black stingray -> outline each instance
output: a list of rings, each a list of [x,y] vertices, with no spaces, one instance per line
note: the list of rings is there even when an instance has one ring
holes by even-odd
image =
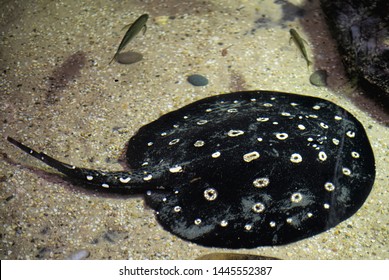
[[[282,245],[315,235],[335,226],[355,213],[362,205],[371,191],[375,176],[374,156],[367,136],[361,123],[347,111],[331,102],[322,99],[286,93],[263,91],[230,93],[206,98],[164,115],[157,120],[141,128],[129,141],[127,157],[131,172],[105,172],[75,167],[58,161],[42,153],[38,153],[8,136],[9,141],[28,153],[70,177],[86,185],[92,185],[114,190],[133,190],[145,193],[146,203],[154,209],[159,223],[168,231],[182,238],[204,246],[232,248],[249,248],[268,245]]]

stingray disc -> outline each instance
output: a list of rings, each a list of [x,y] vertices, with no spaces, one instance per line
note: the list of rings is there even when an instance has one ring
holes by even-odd
[[[363,204],[371,190],[375,176],[374,156],[367,136],[361,123],[347,111],[331,102],[322,99],[286,93],[263,91],[254,91],[225,94],[202,99],[170,113],[143,127],[129,140],[127,156],[131,171],[107,172],[77,167],[63,163],[43,153],[39,153],[9,137],[9,141],[28,153],[65,174],[70,178],[86,185],[98,186],[113,190],[137,191],[145,194],[147,204],[156,211],[157,220],[166,230],[186,240],[205,246],[232,248],[248,248],[270,245],[282,245],[315,235],[337,225],[354,214]]]
[[[332,227],[351,216],[361,207],[372,187],[375,175],[374,156],[364,129],[358,120],[342,108],[323,99],[278,92],[255,91],[232,93],[205,98],[161,117],[157,120],[141,128],[137,134],[130,139],[127,154],[128,162],[133,169],[150,167],[150,174],[156,173],[158,183],[170,191],[147,191],[146,202],[156,210],[158,220],[165,229],[184,239],[206,246],[236,248],[248,248],[266,245],[281,245],[315,235]]]

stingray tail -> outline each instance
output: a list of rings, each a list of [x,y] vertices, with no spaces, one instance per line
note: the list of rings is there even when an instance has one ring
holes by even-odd
[[[25,152],[67,176],[72,180],[92,186],[115,190],[131,191],[135,192],[138,191],[143,192],[152,189],[164,189],[161,187],[153,187],[148,184],[148,175],[143,173],[140,174],[121,171],[115,172],[107,172],[96,170],[76,167],[62,162],[55,159],[42,152],[38,152],[10,137],[6,137],[8,141]]]

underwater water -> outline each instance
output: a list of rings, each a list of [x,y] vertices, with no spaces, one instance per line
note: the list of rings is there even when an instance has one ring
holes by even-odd
[[[204,254],[219,252],[246,253],[285,259],[389,259],[388,224],[388,194],[389,138],[388,119],[379,106],[358,90],[353,90],[347,78],[317,1],[125,1],[71,1],[2,1],[0,56],[1,77],[0,87],[1,125],[0,206],[0,259],[61,259],[82,257],[92,259],[195,259]],[[364,126],[374,153],[376,165],[376,179],[372,190],[366,201],[356,214],[324,233],[282,246],[232,250],[203,247],[181,239],[165,230],[158,224],[152,209],[146,207],[142,196],[113,194],[76,185],[52,173],[53,170],[17,149],[5,140],[6,136],[14,137],[27,145],[65,162],[78,166],[107,170],[125,170],[126,144],[139,128],[169,112],[206,97],[230,92],[256,89],[288,92],[327,99],[351,112]],[[125,32],[123,28],[145,13],[149,14],[146,33],[142,31],[131,40],[116,60],[109,64]],[[307,41],[307,54],[313,65],[309,67],[295,43],[289,41],[292,27]],[[327,87],[316,87],[309,83],[310,74],[316,69],[325,69],[328,73]],[[187,81],[187,77],[198,73],[208,79],[206,86],[194,86]]]

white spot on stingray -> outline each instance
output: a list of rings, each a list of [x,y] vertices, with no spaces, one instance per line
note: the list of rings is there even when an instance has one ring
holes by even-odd
[[[320,122],[320,126],[325,129],[328,129],[329,126],[326,124],[322,122]]]
[[[348,137],[353,138],[355,137],[355,132],[351,131],[347,131],[346,134]]]
[[[161,200],[164,202],[168,201],[167,200],[167,198],[165,197]]]
[[[280,140],[284,140],[288,138],[288,134],[286,133],[276,133],[276,138]]]
[[[352,151],[351,154],[353,158],[359,158],[360,156],[358,152]]]
[[[244,227],[244,228],[246,231],[250,231],[252,229],[252,225],[250,224],[246,224]]]
[[[181,211],[181,207],[179,206],[175,206],[173,210],[175,210],[173,211],[177,213]]]
[[[152,175],[150,174],[146,176],[142,179],[145,181],[150,181],[152,179]]]
[[[246,162],[250,162],[259,158],[260,156],[260,155],[257,151],[253,151],[253,152],[248,153],[244,155],[243,156],[243,160]]]
[[[122,183],[127,183],[132,179],[129,177],[125,178],[121,177],[120,176],[119,181]]]
[[[216,190],[213,188],[209,188],[204,191],[204,196],[206,200],[211,201],[215,200],[216,199],[218,194]]]
[[[265,209],[265,207],[263,203],[257,203],[252,206],[252,210],[256,213],[260,213],[264,211]]]
[[[202,219],[197,218],[199,219],[195,219],[194,222],[195,225],[200,225],[202,221],[200,220]]]
[[[280,123],[276,122],[273,122],[273,125],[278,125]]]
[[[146,194],[148,196],[149,196],[153,193],[151,191],[147,191]]]
[[[148,162],[144,162],[143,161],[142,166],[147,166],[148,164]]]
[[[258,178],[253,181],[253,183],[254,187],[259,188],[267,187],[268,186],[270,182],[268,178],[264,177],[265,178]]]
[[[169,167],[169,171],[172,173],[175,173],[182,172],[182,170],[183,170],[181,166],[175,165],[177,166],[174,166],[170,168]]]
[[[298,163],[302,162],[302,157],[301,155],[297,153],[293,153],[290,158],[290,161],[293,163]]]
[[[314,110],[319,110],[322,108],[318,105],[316,105],[312,107]]]
[[[207,112],[212,112],[212,109],[210,108],[208,108],[204,111]]]
[[[296,203],[302,202],[301,201],[303,198],[302,194],[297,192],[292,194],[290,200],[291,198],[291,202]]]
[[[220,226],[225,227],[229,224],[228,223],[226,220],[222,220],[220,223]]]
[[[234,113],[238,112],[238,110],[234,108],[230,109],[228,109],[227,112],[230,113]]]
[[[327,156],[325,152],[324,151],[320,151],[318,155],[319,160],[323,161],[327,160]]]
[[[104,182],[101,186],[105,188],[109,188],[109,185],[105,183]]]
[[[149,146],[149,147],[153,145],[153,142],[149,142],[148,141],[147,146]]]
[[[76,166],[72,165],[74,166],[71,166],[71,169],[76,169]],[[42,161],[44,158],[45,157],[42,157]]]
[[[267,117],[258,117],[256,120],[259,122],[265,122],[269,120],[269,118]]]
[[[330,182],[326,182],[324,185],[324,187],[327,191],[331,192],[335,190],[335,186],[334,184]]]
[[[220,157],[221,154],[218,150],[216,153],[215,151],[212,155],[211,154],[212,158],[216,158]]]
[[[168,135],[167,134],[166,132],[163,132],[159,135],[164,136]]]
[[[89,175],[88,176],[87,174],[86,179],[89,181],[93,180],[93,176]]]
[[[334,138],[333,137],[332,141],[334,145],[339,145],[340,141],[338,139]]]
[[[343,119],[342,118],[342,117],[336,115],[335,117],[334,115],[334,119],[338,121]]]
[[[301,130],[305,130],[306,128],[304,125],[300,124],[298,124],[298,128]]]
[[[186,116],[183,116],[184,119],[188,119],[190,117]]]
[[[329,209],[330,207],[331,206],[327,203],[326,203],[324,204],[323,205],[324,209]]]
[[[291,102],[290,105],[296,107],[294,106],[298,106],[298,104],[294,102]]]
[[[203,125],[207,123],[209,121],[205,120],[199,120],[197,123],[197,125]]]
[[[200,147],[204,146],[205,142],[201,140],[197,140],[194,144],[195,147]]]
[[[272,221],[269,223],[270,227],[275,227],[276,225],[277,224],[273,221]]]
[[[342,173],[347,176],[351,175],[351,170],[347,168],[343,167],[345,168],[342,168]]]
[[[234,137],[239,136],[244,134],[244,131],[240,130],[231,130],[229,131],[228,131],[227,135],[231,137]]]
[[[274,106],[270,103],[264,103],[263,106],[266,107],[271,107]]]
[[[312,114],[307,116],[310,118],[315,118],[313,119],[319,118],[317,117],[319,116]]]
[[[328,138],[326,136],[322,136],[320,137],[316,140],[320,143],[318,144],[323,144],[323,142]],[[318,136],[320,136],[319,134]]]
[[[250,100],[251,102],[255,102],[256,100],[256,98],[251,98]]]
[[[293,219],[289,217],[289,218],[286,219],[286,221],[289,225],[290,224],[293,222]]]
[[[314,215],[310,212],[308,212],[307,215],[308,218],[310,218]]]
[[[174,139],[170,141],[169,144],[169,145],[173,145],[177,144],[180,140],[181,139]]]
[[[282,111],[281,116],[290,116],[292,115],[288,112],[283,112]]]

